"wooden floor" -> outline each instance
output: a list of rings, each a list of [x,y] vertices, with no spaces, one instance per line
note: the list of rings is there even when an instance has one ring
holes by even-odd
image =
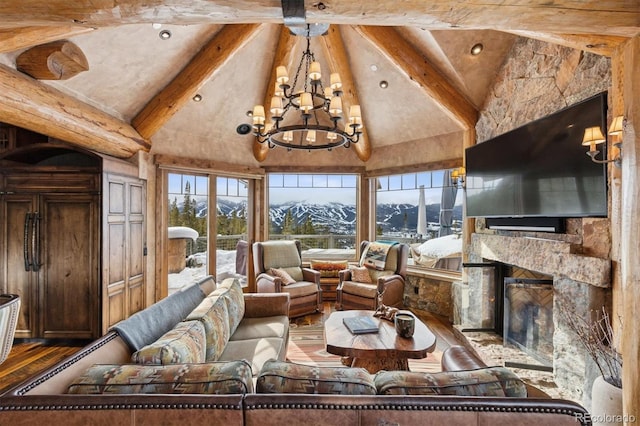
[[[15,344],[5,362],[0,365],[0,395],[30,377],[46,369],[81,349],[86,342],[73,343],[69,342],[56,343],[31,342]],[[459,340],[454,333],[453,329],[446,318],[436,316],[427,312],[414,310],[415,314],[432,330],[437,337],[437,350],[443,350],[452,345],[461,344]],[[301,325],[322,324],[334,309],[333,302],[324,302],[324,312],[292,319],[292,322]]]

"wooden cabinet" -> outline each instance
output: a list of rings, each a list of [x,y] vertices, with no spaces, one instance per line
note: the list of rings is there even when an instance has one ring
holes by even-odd
[[[103,300],[102,312],[103,318],[103,334],[111,326],[145,307],[145,285],[146,223],[146,187],[145,182],[135,176],[118,173],[105,173],[103,180],[104,203],[103,208],[103,251],[104,255],[102,280]]]
[[[98,305],[99,301],[99,196],[95,186],[99,180],[97,175],[68,174],[64,177],[50,172],[42,174],[4,171],[0,189],[0,222],[3,226],[0,238],[0,272],[2,292],[19,294],[23,300],[15,338],[49,338],[88,339],[98,337],[99,325]],[[64,192],[77,186],[78,182],[93,182],[94,188],[86,188],[81,192]],[[65,186],[58,185],[63,181],[68,182]]]
[[[339,284],[339,278],[335,277],[320,277],[320,284],[322,291],[323,301],[337,301],[337,288]]]
[[[59,143],[35,143],[0,154],[0,292],[19,294],[23,300],[15,338],[36,338],[92,339],[98,337],[117,322],[146,307],[146,182],[138,177],[138,168],[136,164],[75,149]]]

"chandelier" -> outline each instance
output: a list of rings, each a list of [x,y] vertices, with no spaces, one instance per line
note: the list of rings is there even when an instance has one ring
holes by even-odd
[[[271,123],[265,123],[266,119],[264,106],[256,105],[253,110],[253,132],[259,143],[266,143],[270,149],[279,146],[291,151],[295,149],[304,150],[331,149],[342,146],[347,148],[353,143],[357,143],[363,130],[361,111],[359,105],[352,105],[349,109],[348,117],[344,126],[338,126],[343,114],[342,101],[342,83],[338,73],[331,73],[329,85],[325,87],[322,82],[320,65],[310,48],[311,31],[310,25],[306,25],[306,48],[303,52],[291,85],[286,67],[281,65],[276,68],[275,91],[270,103]]]

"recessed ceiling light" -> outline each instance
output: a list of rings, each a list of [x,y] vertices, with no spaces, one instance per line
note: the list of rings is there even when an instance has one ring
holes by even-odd
[[[386,80],[382,80],[381,82],[380,80],[379,86],[380,88],[385,89],[387,88],[389,84],[388,83]]]
[[[479,55],[483,50],[483,48],[484,48],[482,43],[476,43],[471,49],[470,53],[475,56],[475,55]]]
[[[199,94],[197,94],[193,96],[193,101],[198,102],[200,102],[202,100],[202,96]]]
[[[252,110],[248,110],[246,113],[247,118],[248,117],[252,117],[253,116],[253,112]]]
[[[373,63],[370,67],[370,68],[372,71],[376,71],[378,70],[378,66],[374,64]]]
[[[171,38],[172,34],[169,30],[166,29],[161,31],[160,30],[159,35],[160,39],[165,40],[167,40]]]

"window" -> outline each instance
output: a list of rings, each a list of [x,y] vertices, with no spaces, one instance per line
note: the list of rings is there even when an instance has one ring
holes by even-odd
[[[168,261],[169,275],[168,284],[170,292],[207,275],[208,219],[209,177],[205,176],[177,173],[168,173],[168,247],[169,257]]]
[[[378,177],[376,196],[376,237],[380,239],[404,242],[410,245],[410,264],[424,267],[460,270],[462,217],[462,193],[450,180],[450,170],[413,173]]]
[[[321,258],[351,258],[355,257],[357,214],[356,210],[357,188],[359,181],[358,175],[350,174],[289,174],[269,173],[268,178],[269,218],[269,239],[300,239],[305,260]]]
[[[207,275],[213,274],[218,282],[229,276],[233,276],[237,273],[236,256],[236,246],[240,240],[248,240],[247,232],[249,196],[248,192],[249,180],[245,179],[208,174],[199,175],[186,173],[168,172],[167,206],[168,222],[168,292],[170,293]],[[210,247],[215,247],[215,258],[208,255]],[[242,283],[246,282],[244,269],[242,276],[237,276]],[[209,235],[215,235],[215,241],[210,241]],[[211,194],[215,194],[215,203],[210,198]],[[215,211],[216,215],[210,215],[209,211]],[[215,225],[215,232],[209,232]]]

